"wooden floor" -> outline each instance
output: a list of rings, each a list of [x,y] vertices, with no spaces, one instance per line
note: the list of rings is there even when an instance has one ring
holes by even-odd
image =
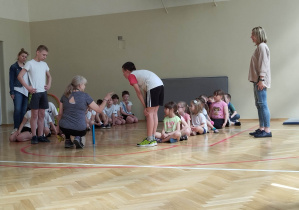
[[[0,126],[0,209],[133,209],[234,209],[299,209],[299,126],[283,126],[281,120],[271,121],[273,138],[255,139],[247,134],[258,127],[257,120],[242,121],[242,126],[226,128],[218,134],[211,133],[189,138],[189,140],[171,144],[164,143],[152,148],[139,148],[134,145],[143,139],[147,127],[144,121],[137,124],[114,127],[109,130],[96,129],[96,145],[92,146],[92,134],[88,131],[87,138],[87,145],[83,150],[65,149],[64,144],[51,137],[51,143],[41,143],[32,146],[30,142],[18,143],[9,143],[8,138],[13,126]]]

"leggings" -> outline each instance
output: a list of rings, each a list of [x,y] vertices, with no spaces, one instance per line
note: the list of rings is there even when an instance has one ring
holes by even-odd
[[[85,130],[80,131],[71,129],[67,129],[62,127],[60,127],[61,131],[62,131],[66,138],[66,139],[70,139],[71,134],[73,136],[81,136],[79,137],[85,136],[87,131]]]

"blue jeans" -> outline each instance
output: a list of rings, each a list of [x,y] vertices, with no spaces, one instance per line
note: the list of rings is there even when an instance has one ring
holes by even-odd
[[[240,115],[238,114],[236,114],[232,119],[230,115],[230,120],[231,122],[235,122],[240,119]]]
[[[258,90],[258,88],[257,83],[254,83],[254,90],[255,104],[257,108],[258,112],[259,121],[260,127],[270,127],[270,113],[267,102],[267,88],[265,88],[262,90]]]
[[[28,97],[27,97],[21,93],[17,91],[15,91],[14,94],[14,101],[13,99],[14,105],[14,128],[16,128],[18,129],[22,121],[27,109],[28,99]]]

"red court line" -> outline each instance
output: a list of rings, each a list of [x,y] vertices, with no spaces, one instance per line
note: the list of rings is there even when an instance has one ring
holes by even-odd
[[[153,165],[153,167],[158,167],[156,168],[163,167],[184,167],[191,166],[216,165],[235,164],[253,162],[258,162],[273,161],[278,160],[295,159],[299,158],[299,156],[295,156],[293,157],[288,157],[276,158],[272,158],[260,160],[256,160],[238,161],[225,162],[213,163],[193,164],[179,165]],[[61,167],[55,166],[31,166],[33,165],[28,166],[10,165],[0,165],[0,167],[7,167],[26,168],[54,168],[73,169],[84,169],[103,168],[144,168],[142,167],[137,166],[139,165],[134,166],[128,165],[130,166],[123,165],[125,166],[98,166],[94,167],[86,166],[87,167],[79,166],[75,167],[69,166],[63,167],[62,165]]]
[[[213,144],[209,145],[211,147],[218,144],[223,142],[234,137],[239,135],[247,131],[249,131],[256,127],[257,126],[254,126],[246,130],[240,132],[236,134],[224,139],[217,142]]]

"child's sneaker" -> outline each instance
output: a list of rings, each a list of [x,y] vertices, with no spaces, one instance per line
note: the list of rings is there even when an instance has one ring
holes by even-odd
[[[139,147],[147,147],[154,146],[154,145],[149,143],[152,143],[146,139],[148,138],[145,138],[143,141],[136,145]]]
[[[235,126],[241,126],[241,122],[237,121],[236,123],[235,121]]]
[[[219,133],[219,131],[220,130],[216,129],[212,132],[217,133]]]
[[[106,126],[107,129],[110,129],[111,127],[110,123],[109,125],[108,123]]]
[[[156,142],[158,143],[162,143],[162,139],[160,138],[156,138]]]
[[[188,136],[186,135],[184,135],[180,137],[180,141],[187,140],[188,140]]]

